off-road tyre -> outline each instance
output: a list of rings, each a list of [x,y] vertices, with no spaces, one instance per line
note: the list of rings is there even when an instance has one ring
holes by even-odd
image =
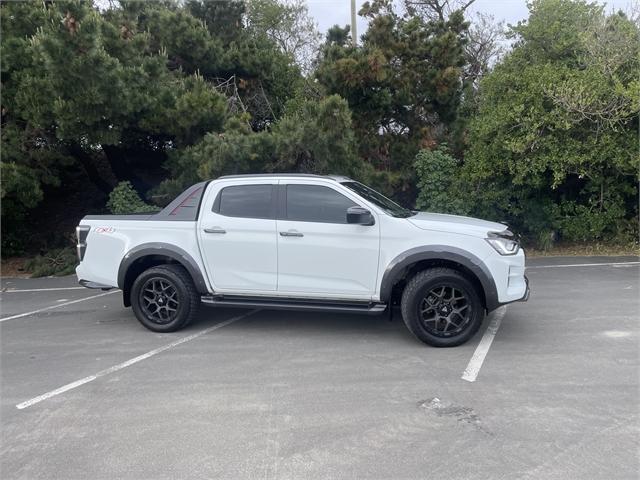
[[[181,265],[167,264],[149,268],[140,274],[133,283],[131,293],[131,301],[133,312],[142,325],[151,331],[165,333],[180,330],[190,323],[195,317],[200,305],[200,297],[188,272]]]
[[[481,325],[485,315],[485,308],[481,296],[473,282],[458,271],[448,268],[438,267],[419,271],[407,284],[401,297],[401,310],[403,319],[409,331],[421,341],[435,347],[450,347],[460,345],[473,337]]]

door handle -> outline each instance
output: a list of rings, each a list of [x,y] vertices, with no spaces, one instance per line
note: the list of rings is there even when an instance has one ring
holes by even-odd
[[[226,232],[227,231],[219,227],[211,227],[209,228],[204,228],[204,232],[207,233],[225,234]]]
[[[280,236],[287,237],[301,237],[305,236],[303,234],[299,232],[294,230],[289,230],[291,231],[282,231],[280,232]]]

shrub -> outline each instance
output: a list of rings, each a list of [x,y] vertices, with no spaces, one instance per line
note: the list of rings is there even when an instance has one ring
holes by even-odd
[[[605,206],[609,207],[600,209],[593,205],[585,205],[572,201],[566,201],[558,207],[559,212],[557,222],[563,238],[571,242],[586,242],[595,240],[599,241],[609,239],[615,236],[619,226],[624,219],[625,209],[620,203]]]
[[[10,257],[23,255],[25,252],[25,239],[28,233],[23,221],[17,221],[13,218],[3,218],[0,238],[1,240],[1,246],[2,258],[6,258]]]
[[[107,204],[108,209],[114,214],[122,214],[137,213],[154,212],[158,210],[157,208],[144,202],[140,197],[129,181],[125,181],[119,183],[110,194]]]
[[[468,214],[468,208],[465,203],[459,181],[460,177],[460,163],[449,152],[447,146],[443,144],[434,150],[422,150],[417,154],[414,165],[418,178],[417,184],[419,191],[416,203],[418,209],[439,213]]]
[[[33,275],[33,277],[39,277],[55,275],[56,276],[68,275],[74,273],[77,262],[76,252],[71,248],[62,248],[60,249],[55,249],[35,257],[25,262],[25,270]]]

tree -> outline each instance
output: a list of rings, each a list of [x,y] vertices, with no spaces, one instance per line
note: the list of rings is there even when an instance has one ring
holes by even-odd
[[[352,127],[351,113],[346,102],[336,94],[317,101],[305,100],[290,107],[283,119],[274,126],[273,131],[276,141],[276,160],[268,166],[269,170],[278,171],[295,171],[322,174],[339,174],[357,177],[361,176],[363,167],[356,154],[356,142]]]
[[[296,171],[345,174],[364,180],[409,205],[417,198],[421,208],[464,212],[510,222],[532,237],[589,240],[637,235],[638,154],[637,140],[640,93],[639,23],[620,13],[605,15],[602,8],[582,0],[532,0],[529,19],[509,29],[513,51],[502,53],[502,26],[481,15],[464,20],[472,0],[376,0],[364,4],[360,13],[370,24],[357,47],[351,42],[349,27],[333,26],[317,50],[318,33],[302,0],[256,0],[213,2],[204,0],[100,1],[60,0],[38,2],[0,2],[2,104],[1,108],[2,240],[3,254],[20,252],[28,241],[34,249],[41,245],[60,246],[39,232],[52,232],[60,239],[88,209],[105,210],[108,195],[119,182],[129,182],[122,208],[139,196],[161,204],[190,183],[228,173]],[[27,220],[36,210],[52,224],[37,228]]]
[[[8,100],[12,106],[11,118],[29,125],[77,160],[85,169],[90,179],[106,194],[111,189],[96,165],[96,158],[102,155],[108,160],[112,175],[118,180],[135,180],[135,160],[141,161],[151,152],[161,151],[166,143],[183,144],[193,141],[194,132],[204,132],[217,129],[222,125],[225,113],[225,101],[212,86],[196,75],[186,76],[169,68],[167,55],[152,49],[152,36],[131,20],[131,12],[125,8],[107,13],[107,20],[89,4],[81,2],[54,2],[41,7],[41,23],[31,37],[26,52],[33,64],[10,72],[11,89]],[[3,8],[12,23],[14,4],[3,4]],[[209,33],[203,28],[200,33],[204,36]]]
[[[252,127],[257,130],[266,128],[282,115],[293,86],[302,78],[294,61],[271,40],[259,37],[245,26],[245,4],[236,2],[167,1],[159,2],[114,1],[100,11],[92,2],[75,0],[52,2],[1,2],[0,7],[3,28],[2,55],[2,198],[4,206],[2,218],[4,230],[18,231],[29,211],[41,204],[48,192],[57,196],[72,195],[88,180],[97,190],[95,205],[103,208],[107,195],[119,181],[128,181],[142,193],[156,185],[166,176],[165,163],[169,157],[199,142],[207,135],[222,133],[232,102],[241,103]],[[235,85],[234,96],[225,98],[224,81]],[[77,179],[77,170],[83,171],[87,178]]]
[[[302,0],[289,0],[284,2],[275,0],[250,0],[247,5],[247,19],[249,28],[253,31],[257,38],[268,38],[279,47],[281,51],[289,55],[306,73],[311,70],[313,58],[316,56],[321,38],[316,22],[310,17],[306,3]]]
[[[291,101],[284,116],[267,131],[255,132],[248,126],[244,117],[234,117],[229,119],[222,133],[209,133],[197,144],[172,155],[169,164],[172,173],[171,178],[159,187],[155,194],[169,200],[188,185],[204,179],[214,178],[221,175],[260,172],[297,172],[323,174],[342,174],[366,180],[369,171],[356,155],[356,143],[351,124],[351,114],[345,101],[336,95],[318,100],[299,97]]]
[[[404,5],[410,15],[419,15],[430,20],[441,21],[445,21],[449,16],[455,12],[464,13],[476,0],[404,0]]]
[[[393,180],[389,179],[386,190],[392,190],[389,184],[400,180],[395,190],[406,191],[404,201],[411,202],[412,160],[421,148],[432,148],[447,139],[448,127],[455,119],[461,95],[467,25],[461,11],[454,11],[447,17],[433,19],[410,12],[399,13],[389,0],[377,0],[363,5],[360,14],[369,20],[369,28],[362,38],[361,46],[356,48],[349,44],[346,30],[335,27],[329,33],[322,49],[316,76],[328,92],[338,94],[347,100],[353,113],[355,130],[359,141],[359,154],[377,170],[401,173]]]
[[[432,150],[423,150],[418,153],[414,165],[418,179],[417,184],[419,192],[415,208],[438,213],[467,214],[469,202],[465,200],[464,190],[457,178],[460,168],[460,162],[451,155],[447,146],[443,144]]]
[[[185,5],[187,10],[196,18],[202,20],[212,36],[217,37],[221,40],[223,45],[226,47],[241,36],[239,33],[242,29],[246,12],[246,6],[245,2],[236,0],[230,1],[187,0]]]
[[[537,0],[530,3],[530,18],[510,30],[515,42],[514,50],[481,82],[477,116],[471,121],[465,168],[469,181],[476,184],[501,182],[507,190],[506,197],[510,217],[528,231],[556,230],[567,240],[596,239],[637,232],[637,221],[627,222],[637,216],[637,177],[640,161],[637,152],[638,112],[640,101],[640,85],[638,81],[640,39],[638,26],[621,13],[606,16],[601,7],[581,1],[557,0]],[[543,219],[536,212],[544,211]]]
[[[505,48],[503,43],[505,39],[504,30],[504,26],[502,22],[496,23],[493,17],[487,14],[477,13],[474,18],[468,31],[468,40],[465,46],[466,63],[463,76],[465,84],[470,86],[474,92],[478,89],[480,79],[486,75],[494,64],[498,62],[501,57],[505,52]]]
[[[2,26],[2,40],[0,44],[2,93],[1,118],[1,178],[0,197],[2,201],[2,255],[20,254],[23,250],[24,238],[28,236],[28,228],[23,221],[28,212],[43,200],[45,187],[59,185],[61,171],[73,161],[49,128],[42,128],[27,121],[21,113],[21,109],[16,97],[22,94],[29,99],[34,108],[38,108],[40,98],[37,91],[21,92],[23,88],[40,85],[46,82],[38,73],[38,65],[32,53],[30,38],[47,19],[47,12],[43,5],[31,2],[1,3],[0,10],[0,22]]]
[[[299,24],[287,25],[286,20],[290,17],[277,16],[276,23],[268,33],[261,29],[252,27],[251,16],[253,10],[249,8],[253,3],[248,1],[227,1],[217,2],[205,0],[190,0],[185,4],[191,15],[200,20],[213,38],[221,44],[220,57],[214,60],[205,58],[198,62],[199,72],[211,83],[226,85],[231,81],[237,86],[236,94],[251,117],[252,128],[259,130],[266,128],[281,115],[292,90],[301,79],[300,71],[301,65],[297,64],[298,57],[282,49],[276,38],[280,32],[283,36],[286,32],[293,37],[304,34],[286,29],[302,26]],[[273,3],[275,9],[279,12],[287,12],[286,8]],[[179,38],[184,35],[179,28],[173,36]],[[272,4],[265,0],[260,3],[267,7]],[[301,16],[306,10],[301,6],[298,12]],[[189,48],[189,42],[184,47]]]

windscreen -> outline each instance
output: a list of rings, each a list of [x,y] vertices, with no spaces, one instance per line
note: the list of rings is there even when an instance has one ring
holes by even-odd
[[[379,207],[392,216],[400,218],[406,218],[414,215],[414,212],[401,206],[380,193],[361,183],[352,181],[344,182],[342,184],[363,198]]]

